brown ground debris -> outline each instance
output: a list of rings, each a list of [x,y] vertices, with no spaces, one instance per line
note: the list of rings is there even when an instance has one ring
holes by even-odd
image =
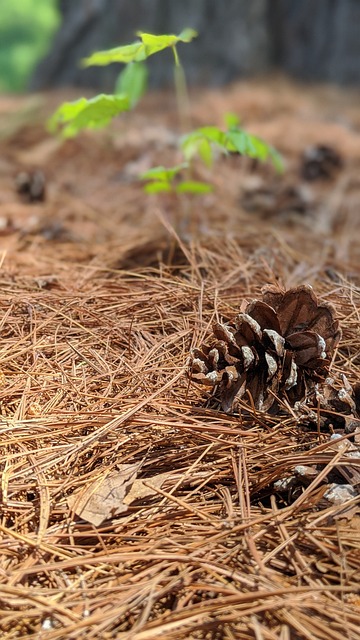
[[[243,300],[256,299],[264,285],[280,284],[284,289],[310,283],[319,299],[334,304],[343,334],[330,368],[335,380],[344,374],[352,385],[359,381],[360,359],[360,180],[360,122],[355,93],[297,86],[276,78],[269,82],[242,82],[220,92],[197,91],[193,96],[193,124],[221,124],[225,111],[236,111],[247,128],[277,146],[286,158],[287,172],[279,178],[271,168],[233,157],[219,159],[213,171],[215,193],[195,199],[145,196],[135,175],[155,164],[173,165],[178,162],[176,108],[170,95],[152,95],[134,112],[115,122],[110,131],[61,142],[48,136],[42,124],[64,95],[0,99],[0,109],[1,341],[0,379],[1,421],[0,622],[3,639],[162,639],[360,640],[360,560],[359,457],[330,440],[331,428],[324,431],[292,414],[272,416],[254,410],[241,417],[227,415],[208,405],[208,392],[189,383],[186,373],[190,349],[209,337],[212,322],[235,316]],[[164,474],[149,492],[97,526],[77,516],[70,500],[123,468],[135,464],[140,481]],[[242,208],[243,193],[255,180],[268,191],[300,186],[307,203],[305,210]],[[344,162],[333,178],[305,183],[300,174],[304,148],[318,144],[334,146]],[[42,170],[46,179],[46,201],[27,203],[16,192],[17,173]],[[351,469],[357,496],[338,506],[323,497],[331,483],[341,482],[343,468]],[[278,487],[306,465],[306,479],[282,491]],[[342,431],[340,436],[352,447],[359,435]],[[200,178],[211,177],[208,169],[197,167]]]

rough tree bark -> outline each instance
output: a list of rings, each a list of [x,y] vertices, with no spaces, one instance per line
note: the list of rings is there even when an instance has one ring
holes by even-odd
[[[79,68],[79,60],[94,51],[131,42],[138,29],[155,33],[177,33],[187,26],[195,28],[200,36],[189,46],[179,46],[189,82],[208,85],[225,83],[245,75],[255,75],[277,66],[300,78],[331,81],[339,83],[360,83],[360,0],[217,0],[183,0],[179,2],[167,0],[75,0],[60,0],[63,23],[54,41],[51,52],[39,65],[32,79],[31,88],[36,89],[65,85],[89,86],[103,90],[112,90],[120,65],[83,70]],[[152,86],[162,86],[172,80],[172,59],[170,51],[149,59]]]
[[[355,84],[360,83],[360,0],[282,0],[283,41],[282,64],[287,71],[299,77],[317,81],[322,80],[344,84]]]

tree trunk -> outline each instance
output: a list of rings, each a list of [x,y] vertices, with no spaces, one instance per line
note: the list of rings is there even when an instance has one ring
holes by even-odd
[[[36,89],[65,85],[91,86],[99,90],[111,91],[121,67],[115,64],[108,67],[79,68],[79,61],[94,51],[133,42],[137,30],[159,33],[178,33],[185,27],[192,27],[199,32],[199,37],[189,45],[179,45],[179,51],[190,83],[210,85],[222,84],[245,75],[256,75],[277,66],[301,78],[346,83],[360,83],[360,0],[250,0],[184,0],[178,2],[166,0],[59,0],[64,22],[55,39],[50,54],[39,65],[32,79],[31,88]],[[163,86],[172,80],[172,53],[168,51],[149,58],[151,86]]]
[[[310,80],[334,82],[342,84],[360,83],[360,0],[286,0],[282,2],[283,23],[284,27],[283,36],[282,62],[285,69],[293,75]]]

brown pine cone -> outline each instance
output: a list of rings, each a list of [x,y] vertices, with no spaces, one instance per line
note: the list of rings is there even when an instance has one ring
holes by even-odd
[[[310,181],[321,179],[331,179],[342,166],[343,165],[343,161],[339,153],[332,146],[320,145],[307,148],[303,155],[301,172],[304,179]]]
[[[45,199],[46,192],[45,177],[41,169],[28,172],[22,171],[18,173],[15,179],[15,184],[17,192],[20,194],[25,201],[30,203],[43,202]]]
[[[262,300],[254,300],[247,305],[244,313],[239,313],[231,322],[214,324],[213,329],[216,340],[192,351],[189,375],[194,382],[218,388],[222,409],[229,414],[239,410],[239,400],[249,400],[261,411],[277,410],[279,401],[285,399],[292,407],[296,402],[304,400],[308,392],[314,388],[314,384],[326,378],[332,353],[339,341],[341,333],[334,309],[330,304],[318,301],[310,286],[304,285],[284,292],[274,287],[267,288]]]

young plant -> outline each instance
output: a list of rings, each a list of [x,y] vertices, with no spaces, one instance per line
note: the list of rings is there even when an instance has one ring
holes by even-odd
[[[189,163],[183,163],[174,167],[168,168],[161,166],[155,167],[141,174],[139,179],[146,181],[144,191],[150,194],[156,194],[162,192],[169,192],[175,194],[185,193],[198,194],[204,194],[212,191],[212,185],[200,181],[192,180],[179,180],[183,171],[189,169]]]
[[[192,29],[185,29],[178,35],[155,35],[141,32],[137,33],[139,40],[131,44],[97,52],[82,60],[82,67],[109,65],[116,62],[134,66],[125,69],[116,86],[116,95],[102,94],[89,100],[85,98],[72,102],[63,103],[49,120],[49,128],[52,133],[59,132],[65,137],[74,137],[84,128],[101,128],[105,126],[115,117],[121,113],[133,107],[144,92],[146,87],[147,72],[143,65],[139,65],[152,55],[168,48],[173,51],[176,73],[179,105],[184,99],[183,73],[176,46],[179,42],[188,43],[198,34]]]
[[[256,159],[262,162],[271,161],[277,171],[281,172],[283,169],[283,163],[280,155],[272,146],[267,144],[260,138],[251,134],[247,133],[244,129],[239,127],[239,118],[234,114],[226,114],[225,119],[226,130],[224,131],[215,126],[210,126],[202,127],[182,137],[180,141],[180,146],[186,161],[190,162],[194,157],[198,155],[207,167],[211,167],[217,152],[226,155],[230,153],[234,153]]]
[[[49,120],[49,129],[53,132],[59,132],[64,138],[76,136],[83,128],[102,128],[118,115],[133,108],[146,91],[147,77],[146,59],[159,52],[170,48],[174,56],[175,85],[180,118],[183,124],[186,122],[188,100],[185,76],[177,50],[178,43],[190,43],[197,34],[193,29],[187,28],[178,35],[155,35],[142,32],[136,33],[139,39],[131,44],[93,53],[82,61],[82,67],[103,66],[116,62],[126,64],[125,68],[119,76],[116,85],[114,94],[101,94],[90,99],[82,98],[73,102],[63,103]],[[237,115],[229,114],[225,118],[225,130],[212,126],[202,127],[183,136],[180,140],[180,148],[184,161],[179,165],[170,168],[154,167],[139,177],[146,182],[145,191],[152,194],[161,192],[203,194],[212,190],[211,184],[191,179],[192,167],[195,156],[199,157],[209,168],[218,154],[234,153],[262,161],[271,161],[278,172],[283,170],[282,159],[274,148],[258,137],[248,133],[239,126]],[[184,171],[186,178],[181,178]]]

